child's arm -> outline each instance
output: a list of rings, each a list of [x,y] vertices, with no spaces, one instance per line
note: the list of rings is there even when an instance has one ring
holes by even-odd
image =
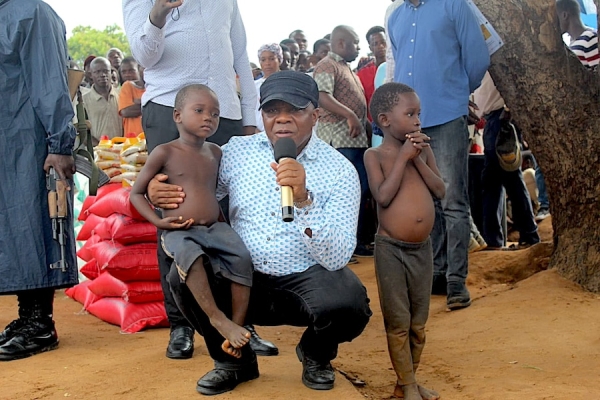
[[[414,158],[414,164],[425,183],[435,198],[442,199],[445,197],[445,185],[442,179],[436,163],[435,158],[430,146],[427,145],[422,147],[420,156]]]
[[[136,103],[134,97],[134,93],[133,86],[132,82],[128,81],[123,84],[120,91],[118,102],[118,111],[120,116],[124,118],[135,118],[141,115],[141,103]]]
[[[377,154],[379,150],[375,149],[369,149],[365,152],[364,161],[368,177],[369,187],[374,198],[380,207],[387,208],[396,195],[400,187],[407,162],[410,160],[410,153],[400,151],[395,161],[391,172],[388,177],[384,177],[382,167]],[[409,143],[411,147],[413,146],[409,139],[405,143]]]
[[[181,221],[182,217],[159,218],[149,204],[145,197],[147,187],[149,182],[156,174],[160,172],[165,164],[168,157],[168,152],[163,146],[157,146],[149,156],[144,166],[138,175],[130,193],[130,202],[144,218],[159,228],[164,230],[181,229],[187,229],[194,221],[190,219],[177,224],[175,221]]]

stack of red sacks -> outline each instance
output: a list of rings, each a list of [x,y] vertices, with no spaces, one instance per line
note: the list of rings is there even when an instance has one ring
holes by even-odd
[[[148,327],[169,326],[164,307],[157,257],[157,234],[156,227],[145,220],[129,202],[130,188],[123,188],[121,184],[110,184],[99,189],[97,196],[88,196],[83,205],[79,219],[85,221],[76,239],[87,241],[76,255],[87,263],[79,271],[90,280],[65,291],[67,295],[80,302],[88,312],[105,321],[120,326],[123,332],[134,333]]]

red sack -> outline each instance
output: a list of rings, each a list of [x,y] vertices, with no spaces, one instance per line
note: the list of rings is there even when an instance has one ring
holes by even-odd
[[[77,251],[77,256],[81,259],[87,262],[93,259],[93,254],[91,251],[91,247],[96,244],[100,242],[102,240],[99,236],[94,234],[89,239],[85,241],[84,245]]]
[[[87,311],[102,320],[121,327],[121,331],[125,333],[135,333],[145,328],[154,327],[167,327],[169,325],[164,306],[162,302],[155,302],[139,304],[129,303],[120,298],[116,298],[107,297],[98,300],[92,303],[87,309]]]
[[[122,188],[122,184],[107,184],[98,188],[96,198],[99,199],[106,196],[110,193],[114,191],[118,190]]]
[[[99,276],[100,272],[98,265],[96,260],[92,258],[92,259],[85,264],[80,270],[80,273],[84,275],[87,278],[92,280],[97,278]]]
[[[100,217],[96,215],[90,214],[87,218],[77,236],[76,240],[80,241],[84,241],[89,239],[92,235],[97,226],[103,222],[104,222],[105,218]]]
[[[160,281],[138,281],[136,282],[131,282],[127,283],[128,288],[123,297],[124,300],[130,303],[137,303],[164,302],[164,294],[162,290],[162,286]]]
[[[79,221],[85,221],[89,215],[89,208],[92,206],[96,199],[96,196],[90,196],[88,195],[85,199],[82,205],[82,207],[79,215],[78,218]]]
[[[145,243],[126,246],[108,241],[102,241],[92,247],[92,251],[101,271],[106,271],[116,278],[124,282],[137,281],[160,281],[160,273],[158,268],[157,249],[157,243]]]
[[[69,297],[75,300],[83,305],[86,310],[88,306],[100,298],[88,289],[92,281],[87,280],[73,287],[69,288],[65,290],[65,294]]]
[[[139,281],[126,283],[114,277],[105,271],[89,285],[89,290],[100,297],[121,297],[126,301],[130,303],[144,303],[158,301],[162,301],[164,298],[160,281]]]
[[[155,226],[148,222],[142,222],[121,214],[113,214],[105,219],[103,223],[96,226],[94,233],[98,235],[104,240],[112,240],[124,244],[155,242],[157,241],[157,230]]]
[[[144,219],[130,202],[129,198],[130,194],[130,188],[123,188],[122,186],[117,189],[110,192],[102,197],[98,196],[97,201],[90,207],[89,212],[102,217],[107,217],[114,213],[122,214],[138,220],[145,221]]]

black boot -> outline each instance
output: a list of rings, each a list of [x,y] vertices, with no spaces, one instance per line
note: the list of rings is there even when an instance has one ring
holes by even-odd
[[[32,300],[29,296],[21,295],[17,295],[18,299],[19,307],[18,313],[19,317],[15,320],[9,323],[1,333],[0,331],[0,346],[4,345],[7,342],[14,337],[18,329],[24,326],[24,321],[28,319],[31,315],[32,304]]]
[[[50,289],[39,289],[19,293],[19,304],[22,300],[26,302],[31,301],[31,311],[29,315],[25,317],[20,317],[20,327],[12,331],[11,338],[0,346],[0,361],[9,361],[28,357],[43,352],[55,349],[58,345],[58,339],[52,318],[53,306],[54,290]]]

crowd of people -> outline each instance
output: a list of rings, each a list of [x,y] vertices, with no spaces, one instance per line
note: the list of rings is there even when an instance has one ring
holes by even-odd
[[[359,257],[373,257],[392,364],[397,375],[395,395],[409,399],[439,399],[437,392],[418,385],[415,375],[423,348],[431,294],[445,295],[449,311],[471,306],[467,283],[469,250],[526,248],[540,241],[536,222],[549,216],[549,203],[540,167],[531,155],[525,173],[522,169],[522,136],[489,72],[490,55],[477,20],[465,0],[393,1],[386,14],[384,27],[375,25],[361,36],[349,25],[335,26],[327,36],[310,43],[302,29],[257,48],[258,66],[249,62],[244,26],[236,1],[123,0],[124,23],[132,54],[127,56],[117,47],[84,59],[85,78],[80,86],[92,141],[144,132],[150,155],[131,192],[131,203],[158,228],[158,259],[167,315],[171,326],[166,356],[177,360],[193,357],[195,331],[201,334],[216,367],[198,380],[197,391],[208,396],[233,390],[239,383],[260,377],[256,355],[277,356],[277,346],[259,336],[253,324],[307,326],[295,351],[302,366],[302,382],[311,389],[332,389],[336,375],[331,365],[340,344],[358,337],[372,316],[366,289],[348,266]],[[66,234],[67,272],[51,267],[62,255],[51,230],[45,184],[46,174],[52,167],[66,183],[73,175],[74,115],[66,78],[67,53],[64,24],[49,6],[39,0],[0,0],[0,21],[15,28],[0,34],[0,49],[9,56],[0,66],[10,80],[1,90],[21,96],[0,108],[13,122],[0,128],[8,146],[3,162],[15,167],[19,174],[3,169],[0,175],[11,192],[0,210],[8,218],[0,231],[0,238],[8,244],[0,254],[0,294],[18,294],[19,316],[0,333],[0,360],[19,359],[58,347],[58,339],[52,318],[54,291],[78,282],[73,233]],[[581,24],[577,0],[557,0],[559,27],[573,39],[569,46],[587,68],[598,68],[597,33]],[[483,222],[474,226],[468,193],[469,125],[483,127]],[[511,204],[511,219],[520,235],[517,245],[507,248],[501,222],[505,195]],[[353,69],[364,36],[370,53]],[[293,221],[283,220],[280,211],[290,187],[287,208]],[[274,159],[288,141],[290,154]],[[24,205],[35,213],[10,213]],[[387,83],[375,79],[384,69]],[[72,225],[72,209],[65,220]]]

